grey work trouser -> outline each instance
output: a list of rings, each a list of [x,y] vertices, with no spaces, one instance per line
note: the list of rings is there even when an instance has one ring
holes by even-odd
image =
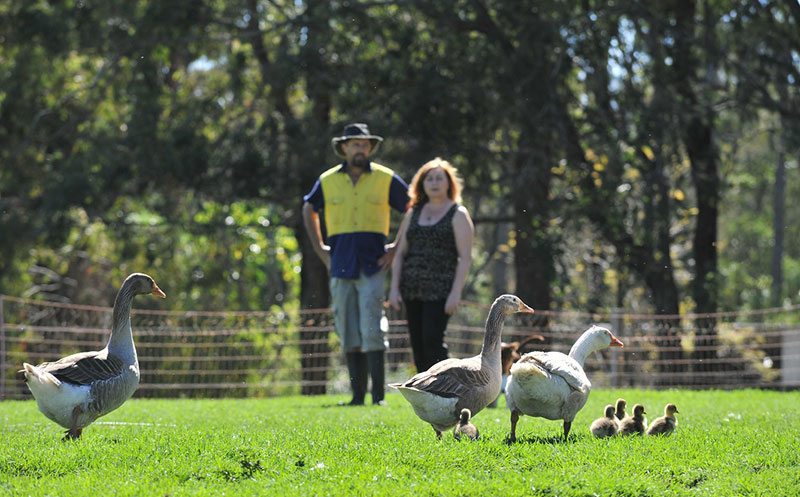
[[[342,351],[347,352],[359,349],[363,352],[384,351],[386,347],[383,333],[380,327],[384,298],[383,294],[384,270],[371,275],[360,274],[358,279],[349,279],[332,277],[330,281],[330,288],[335,327],[342,343]]]

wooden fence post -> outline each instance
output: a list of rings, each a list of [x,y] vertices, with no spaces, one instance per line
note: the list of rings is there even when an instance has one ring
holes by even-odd
[[[790,330],[784,330],[781,334],[781,386],[788,389],[797,388],[800,384],[800,333],[796,330],[792,329]]]

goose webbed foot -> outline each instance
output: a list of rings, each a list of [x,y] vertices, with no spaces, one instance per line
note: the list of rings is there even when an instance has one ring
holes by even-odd
[[[75,440],[81,437],[82,432],[82,428],[78,428],[78,418],[83,412],[82,408],[78,405],[73,409],[72,414],[72,421],[70,429],[65,432],[65,435],[62,439],[62,441]]]
[[[62,439],[62,441],[65,441],[76,440],[80,437],[82,433],[82,429],[72,429],[65,431],[65,435]]]
[[[516,426],[520,416],[518,410],[513,410],[511,413],[510,423],[511,421],[511,429],[509,439],[512,443],[516,442],[516,436],[515,432],[516,430]]]

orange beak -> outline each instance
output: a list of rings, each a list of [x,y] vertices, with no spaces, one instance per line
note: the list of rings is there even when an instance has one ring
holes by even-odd
[[[166,298],[166,294],[161,290],[155,282],[154,283],[154,288],[152,292],[152,294],[158,296],[162,298]]]
[[[536,311],[530,307],[524,303],[525,302],[520,301],[520,308],[519,312],[529,313],[533,313]]]
[[[611,341],[610,346],[615,347],[624,347],[624,345],[622,341],[621,341],[612,334],[611,336],[612,340]]]

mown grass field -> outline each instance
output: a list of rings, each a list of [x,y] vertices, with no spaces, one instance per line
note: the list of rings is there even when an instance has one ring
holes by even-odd
[[[19,496],[119,495],[142,496],[189,495],[378,495],[583,496],[736,495],[795,496],[800,494],[800,392],[742,391],[685,391],[595,390],[574,423],[570,442],[560,442],[561,423],[523,416],[518,427],[519,442],[508,445],[509,414],[501,398],[501,408],[483,410],[474,420],[484,438],[476,442],[456,442],[450,433],[440,442],[398,394],[388,395],[389,407],[334,407],[340,396],[234,400],[132,400],[85,430],[81,441],[61,443],[62,430],[39,414],[33,401],[0,403],[0,495]],[[588,424],[619,396],[646,405],[649,420],[661,414],[666,401],[675,402],[680,410],[678,431],[671,437],[593,439]]]

